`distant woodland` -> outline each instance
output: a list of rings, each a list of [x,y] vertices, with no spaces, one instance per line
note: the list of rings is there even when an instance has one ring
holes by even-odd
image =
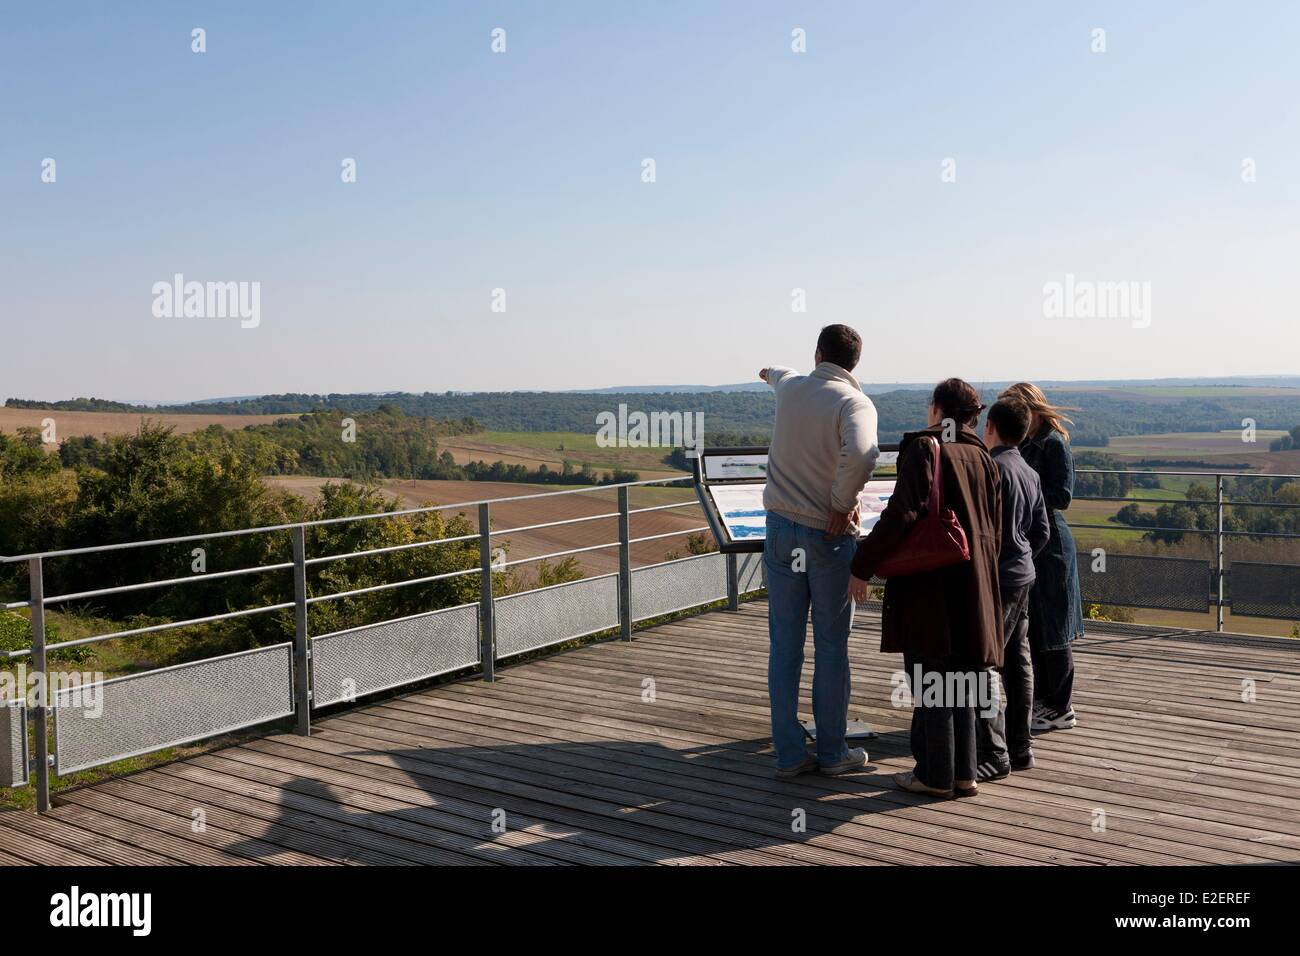
[[[775,400],[769,391],[750,392],[634,393],[500,392],[495,393],[285,394],[233,401],[147,408],[91,398],[62,401],[7,400],[7,406],[59,410],[186,414],[295,414],[329,412],[357,414],[385,410],[439,421],[439,428],[472,427],[496,431],[594,432],[597,415],[623,404],[644,412],[701,412],[710,444],[720,444],[719,438],[740,436],[764,441],[770,433]],[[1052,391],[1049,396],[1055,403],[1075,407],[1072,441],[1078,447],[1105,447],[1111,437],[1172,432],[1209,432],[1242,427],[1243,419],[1251,419],[1259,429],[1291,429],[1300,419],[1300,393],[1261,394],[1244,389],[1241,395],[1166,398],[1119,390]],[[925,422],[926,392],[915,390],[898,390],[871,395],[879,413],[881,441],[894,441]],[[984,400],[997,397],[990,389]]]

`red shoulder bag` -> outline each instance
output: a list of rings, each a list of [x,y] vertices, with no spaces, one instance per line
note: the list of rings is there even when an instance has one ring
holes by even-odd
[[[935,445],[933,477],[926,512],[913,526],[895,552],[886,559],[876,571],[877,576],[883,579],[906,576],[936,570],[970,560],[969,546],[965,532],[953,511],[943,507],[940,442],[930,439]]]

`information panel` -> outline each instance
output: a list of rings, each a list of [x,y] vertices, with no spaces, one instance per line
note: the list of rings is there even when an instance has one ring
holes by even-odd
[[[725,553],[762,551],[766,535],[766,511],[763,500],[767,471],[767,448],[722,449],[705,450],[696,464],[696,490],[720,550]],[[865,534],[875,525],[893,493],[894,479],[887,478],[870,480],[859,496],[860,531]],[[893,464],[897,457],[896,446],[883,449],[878,467]]]
[[[712,482],[735,480],[767,480],[767,455],[765,454],[705,455],[705,477],[707,481]]]

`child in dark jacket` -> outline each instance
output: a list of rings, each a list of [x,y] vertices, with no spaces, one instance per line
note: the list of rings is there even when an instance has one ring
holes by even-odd
[[[1038,475],[1022,458],[1018,448],[1027,433],[1031,419],[1030,407],[1015,398],[1002,398],[989,409],[985,430],[985,441],[1001,476],[1002,520],[999,578],[1003,616],[1004,664],[998,672],[1006,699],[980,713],[977,725],[978,779],[984,781],[1006,778],[1011,770],[1025,770],[1034,767],[1030,726],[1033,703],[1033,673],[1028,636],[1028,597],[1035,578],[1034,558],[1048,543],[1050,536],[1049,519]]]

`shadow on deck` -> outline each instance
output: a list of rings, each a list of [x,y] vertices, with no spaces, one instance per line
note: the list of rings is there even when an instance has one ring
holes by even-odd
[[[464,680],[318,719],[309,738],[273,735],[61,795],[50,815],[0,814],[0,863],[131,864],[904,864],[1251,864],[1300,861],[1300,647],[1281,641],[1132,628],[1093,633],[1076,647],[1078,728],[1038,738],[1038,769],[984,787],[975,800],[935,801],[897,791],[889,774],[909,768],[906,711],[890,707],[890,677],[901,661],[879,653],[879,619],[860,612],[851,646],[854,715],[879,728],[865,772],[835,779],[809,775],[785,783],[773,779],[766,706],[766,603],[754,601],[735,613],[715,612],[640,631],[633,642],[600,644],[498,671],[496,683]]]

